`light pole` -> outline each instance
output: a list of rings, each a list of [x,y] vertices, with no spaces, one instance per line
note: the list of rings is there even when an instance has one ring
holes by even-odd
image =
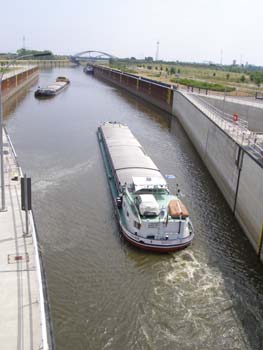
[[[223,118],[225,118],[225,110],[226,96],[226,88],[225,86],[224,91],[223,106]]]
[[[19,56],[14,59],[1,69],[0,78],[0,148],[1,176],[1,207],[0,211],[6,211],[5,198],[5,190],[4,171],[4,167],[3,146],[3,114],[2,109],[3,111],[2,104],[2,83],[3,77],[5,73],[11,65],[13,65],[18,59],[32,57],[50,56],[52,52],[43,52],[45,53],[31,54],[30,54]]]

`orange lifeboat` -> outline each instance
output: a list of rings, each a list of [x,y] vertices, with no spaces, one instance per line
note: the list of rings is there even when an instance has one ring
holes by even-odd
[[[189,215],[189,213],[186,207],[185,206],[181,201],[182,200],[176,199],[178,200],[171,200],[168,205],[169,213],[169,215],[173,218],[184,217],[188,217]]]

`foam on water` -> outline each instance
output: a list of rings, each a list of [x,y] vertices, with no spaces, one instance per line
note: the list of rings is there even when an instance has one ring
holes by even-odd
[[[238,318],[231,298],[225,286],[224,279],[219,269],[212,266],[196,257],[193,251],[188,250],[176,254],[172,260],[165,263],[154,288],[154,293],[145,304],[139,319],[145,341],[154,348],[160,347],[166,349],[176,348],[185,349],[199,349],[203,346],[208,349],[232,348],[234,344],[240,349],[246,349],[248,344],[247,340],[244,334],[241,323]]]

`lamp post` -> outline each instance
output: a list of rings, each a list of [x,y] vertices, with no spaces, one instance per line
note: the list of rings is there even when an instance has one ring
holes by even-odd
[[[223,106],[223,118],[225,118],[225,110],[226,96],[226,88],[225,86],[224,91]]]
[[[3,67],[1,72],[0,75],[0,152],[1,172],[1,207],[0,211],[6,211],[5,196],[5,190],[4,171],[4,167],[3,146],[3,114],[2,109],[3,111],[2,104],[2,83],[3,77],[5,73],[11,65],[12,65],[19,59],[24,58],[35,57],[50,56],[52,52],[43,52],[45,53],[31,54],[30,54],[19,56],[14,59],[5,66]]]

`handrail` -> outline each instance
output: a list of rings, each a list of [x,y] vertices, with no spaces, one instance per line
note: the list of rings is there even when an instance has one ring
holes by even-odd
[[[206,101],[205,101],[197,95],[181,90],[177,91],[184,96],[190,101],[204,113],[229,135],[239,144],[245,146],[249,149],[254,152],[258,158],[263,159],[263,147],[258,141],[258,137],[256,133],[248,129],[248,124],[246,120],[240,119],[236,123],[232,118],[228,117],[229,115],[219,110],[215,107],[211,105]]]
[[[140,224],[141,224],[141,220],[140,215],[136,206],[134,203],[133,199],[132,199],[128,190],[126,186],[124,189],[124,194],[126,194],[126,196],[133,211],[135,211],[135,213],[137,217]]]

